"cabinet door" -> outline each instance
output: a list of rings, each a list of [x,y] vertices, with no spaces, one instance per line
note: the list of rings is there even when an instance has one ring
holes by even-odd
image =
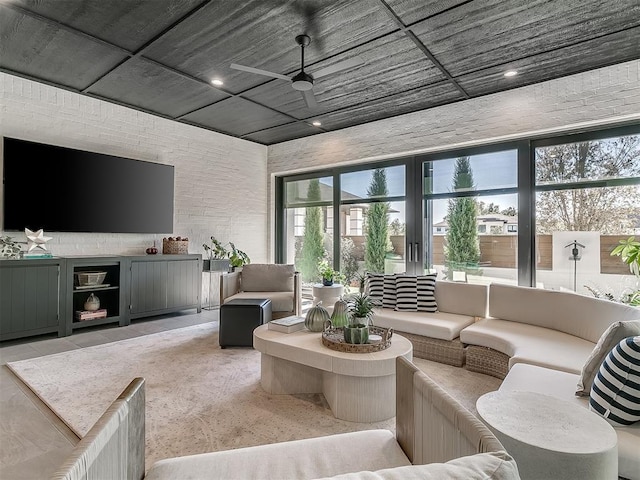
[[[10,267],[0,269],[0,338],[16,338],[29,335],[54,331],[58,330],[59,318],[59,265],[22,266]]]
[[[169,261],[168,272],[167,307],[169,308],[198,306],[201,276],[198,259],[189,260]]]
[[[168,265],[169,261],[132,261],[131,266],[130,301],[131,308],[130,313],[134,314],[146,312],[150,312],[167,308]]]

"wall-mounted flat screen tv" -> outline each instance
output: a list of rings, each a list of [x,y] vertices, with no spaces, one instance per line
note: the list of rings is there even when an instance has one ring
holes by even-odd
[[[171,233],[173,229],[174,173],[173,166],[4,137],[3,171],[4,191],[3,205],[4,230],[42,229],[52,232],[150,233]]]

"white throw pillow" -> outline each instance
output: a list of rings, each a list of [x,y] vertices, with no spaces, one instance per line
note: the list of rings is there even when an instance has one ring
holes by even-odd
[[[633,321],[620,321],[612,323],[601,336],[592,352],[584,364],[577,386],[577,391],[574,393],[578,396],[589,396],[595,378],[602,363],[611,350],[622,340],[626,338],[640,335],[640,319]]]
[[[630,425],[640,420],[640,336],[626,338],[618,343],[607,356],[603,362],[594,381],[591,392],[589,406],[590,410],[600,414],[614,426],[623,426]]]
[[[421,312],[427,312],[434,313],[438,311],[435,295],[437,273],[433,274],[423,275],[417,276],[417,310]]]
[[[418,301],[417,278],[415,275],[396,275],[395,279],[396,295],[395,311],[418,311]]]
[[[383,296],[382,303],[384,308],[390,309],[394,309],[396,305],[396,275],[389,274],[391,275],[383,275],[383,282],[384,285],[383,290]]]
[[[365,291],[369,296],[369,297],[380,305],[382,305],[383,300],[384,282],[384,275],[382,274],[367,273],[365,280]]]

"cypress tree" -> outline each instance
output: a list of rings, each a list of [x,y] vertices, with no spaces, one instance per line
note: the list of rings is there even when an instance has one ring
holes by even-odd
[[[388,250],[388,242],[389,204],[386,202],[377,202],[371,204],[367,212],[367,226],[365,250],[365,267],[368,272],[377,273],[384,273],[384,264],[385,256]],[[388,193],[385,170],[381,168],[374,170],[371,182],[367,192],[369,197],[386,197]]]
[[[304,237],[299,268],[304,282],[311,282],[319,279],[318,263],[323,257],[324,252],[323,243],[323,230],[322,211],[321,207],[306,207],[305,211],[304,230]],[[307,200],[311,202],[321,200],[320,189],[318,178],[310,180],[307,195]]]
[[[475,199],[471,197],[462,197],[449,200],[447,221],[449,226],[446,237],[445,255],[449,273],[454,266],[456,270],[466,270],[470,267],[476,270],[480,257],[479,244],[477,230],[477,205]],[[454,192],[473,188],[474,184],[472,171],[470,166],[469,157],[460,157],[456,161],[453,183]]]

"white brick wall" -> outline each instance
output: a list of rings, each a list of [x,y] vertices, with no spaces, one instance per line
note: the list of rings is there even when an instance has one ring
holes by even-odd
[[[262,145],[186,125],[0,72],[0,135],[166,164],[175,165],[174,235],[188,236],[190,240],[189,253],[204,253],[201,245],[213,235],[225,242],[230,240],[247,252],[254,262],[267,261],[267,177],[266,170],[267,148]],[[140,254],[156,240],[159,248],[163,235],[58,233],[44,231],[54,239],[49,243],[51,251],[59,255]],[[5,232],[16,239],[24,240],[23,232]]]
[[[640,60],[625,63],[478,98],[408,114],[353,127],[269,146],[268,153],[268,171],[270,182],[269,203],[273,204],[273,177],[280,174],[307,171],[339,164],[356,163],[423,152],[448,150],[461,147],[566,131],[593,126],[604,126],[633,121],[640,122]],[[273,214],[270,218],[270,241],[273,242]]]

